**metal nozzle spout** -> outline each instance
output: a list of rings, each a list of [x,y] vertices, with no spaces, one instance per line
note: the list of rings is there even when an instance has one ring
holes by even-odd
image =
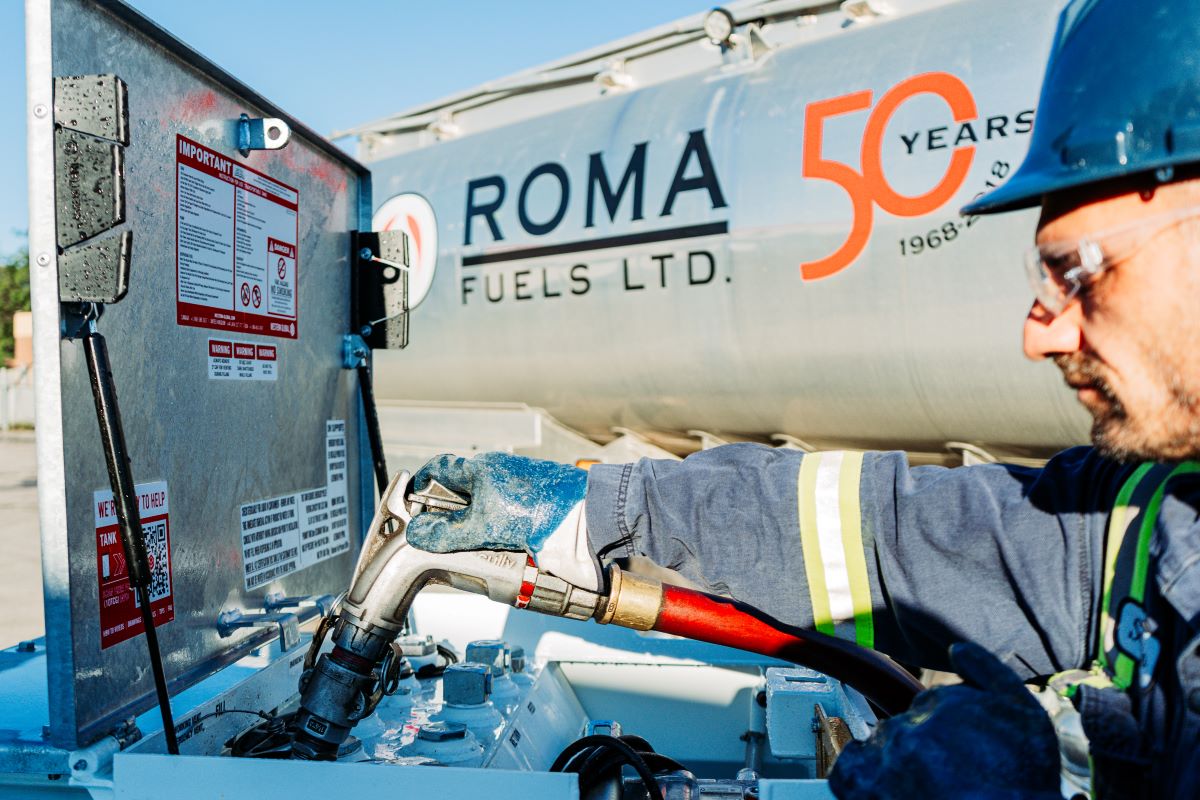
[[[539,570],[531,558],[523,552],[479,551],[448,553],[425,552],[408,544],[405,534],[406,524],[432,500],[445,505],[455,497],[440,486],[437,494],[405,495],[410,476],[403,471],[394,478],[382,497],[355,570],[355,576],[332,625],[335,645],[332,651],[316,658],[323,641],[315,637],[309,654],[310,665],[301,681],[302,700],[294,731],[294,755],[299,758],[332,759],[356,722],[371,713],[381,697],[378,668],[392,641],[398,636],[418,591],[432,583],[486,596],[495,601],[548,614],[584,620],[594,617],[604,605],[604,598]],[[412,498],[408,505],[400,498]]]

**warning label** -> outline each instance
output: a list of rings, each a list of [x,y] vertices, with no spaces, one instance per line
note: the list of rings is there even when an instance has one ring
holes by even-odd
[[[326,423],[326,462],[327,482],[325,486],[242,505],[239,518],[246,589],[254,590],[280,578],[349,550],[349,519],[347,502],[345,421],[331,420]]]
[[[143,633],[140,606],[129,582],[127,566],[112,491],[103,490],[94,492],[94,505],[99,585],[101,650]],[[136,485],[140,519],[148,553],[152,579],[150,589],[151,610],[156,628],[174,619],[167,485],[164,481]]]
[[[297,338],[298,191],[186,138],[177,135],[177,324],[291,338]]]
[[[276,381],[278,352],[277,346],[218,339],[208,339],[208,374],[210,379],[224,380]]]

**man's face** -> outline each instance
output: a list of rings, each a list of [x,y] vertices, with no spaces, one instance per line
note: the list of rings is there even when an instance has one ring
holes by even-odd
[[[1105,455],[1124,460],[1176,460],[1200,456],[1200,312],[1200,255],[1200,219],[1190,219],[1161,229],[1161,222],[1152,222],[1134,237],[1133,253],[1089,285],[1055,318],[1035,301],[1024,326],[1024,349],[1030,359],[1052,358],[1093,418],[1092,441]],[[1164,185],[1152,193],[1072,192],[1046,198],[1037,236],[1038,244],[1070,242],[1141,220],[1200,205],[1200,180]]]

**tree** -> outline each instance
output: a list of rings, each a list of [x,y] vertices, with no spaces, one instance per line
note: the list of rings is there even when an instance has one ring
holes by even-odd
[[[16,311],[30,310],[29,258],[27,249],[22,249],[15,254],[4,259],[0,264],[0,365],[14,356],[13,315]]]

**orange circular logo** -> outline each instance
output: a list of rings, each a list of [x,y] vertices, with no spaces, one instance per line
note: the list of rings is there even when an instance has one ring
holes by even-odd
[[[404,231],[409,237],[410,270],[409,277],[409,307],[414,308],[420,304],[430,290],[436,268],[438,241],[436,220],[432,206],[424,197],[414,193],[402,193],[387,200],[376,211],[373,218],[373,231]]]

